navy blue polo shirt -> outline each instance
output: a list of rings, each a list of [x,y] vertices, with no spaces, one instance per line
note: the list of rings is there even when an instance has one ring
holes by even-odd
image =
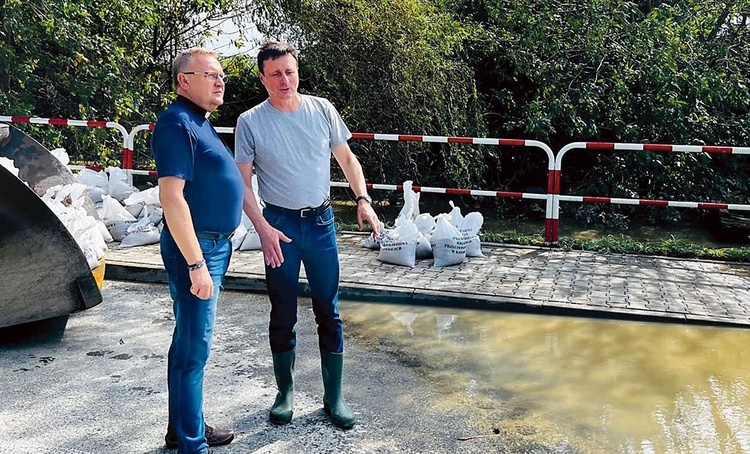
[[[186,98],[179,96],[158,118],[152,136],[151,145],[159,177],[172,176],[185,180],[184,195],[190,210],[195,230],[225,233],[234,232],[241,220],[244,191],[244,183],[231,151],[220,138],[206,117],[207,111]]]

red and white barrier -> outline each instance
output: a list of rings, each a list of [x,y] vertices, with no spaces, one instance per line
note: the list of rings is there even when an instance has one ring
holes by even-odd
[[[559,201],[585,203],[606,203],[613,204],[689,208],[708,209],[725,209],[743,211],[750,211],[750,205],[707,202],[673,201],[665,200],[635,199],[605,197],[599,196],[580,196],[562,195],[560,180],[563,157],[570,151],[576,149],[600,150],[638,151],[726,154],[732,154],[743,155],[750,154],[750,147],[712,146],[679,145],[665,144],[647,144],[596,142],[575,142],[567,145],[559,151],[555,159],[554,170],[554,181],[551,192],[553,201],[551,217],[552,217],[554,244],[559,240]]]
[[[123,147],[122,168],[132,168],[133,164],[132,142],[129,141],[129,134],[125,127],[115,122],[103,121],[81,120],[73,120],[57,118],[23,117],[24,116],[0,116],[0,122],[13,123],[22,123],[61,126],[71,126],[101,128],[110,128],[118,130],[123,138]]]
[[[594,203],[708,209],[724,209],[742,211],[750,211],[750,205],[721,203],[615,198],[603,196],[574,196],[561,194],[561,186],[562,158],[573,149],[637,151],[703,153],[716,154],[750,154],[750,147],[677,145],[667,144],[646,144],[595,142],[576,142],[566,145],[555,156],[549,146],[539,141],[512,139],[365,133],[353,133],[352,138],[356,140],[372,140],[503,146],[538,148],[544,151],[548,158],[548,185],[546,194],[433,187],[411,186],[414,191],[440,194],[546,200],[545,244],[556,245],[559,240],[559,202]],[[158,176],[156,171],[133,169],[133,149],[136,135],[141,132],[153,130],[154,124],[140,124],[129,132],[120,124],[113,122],[13,116],[0,116],[0,122],[43,124],[58,126],[69,126],[111,128],[118,130],[123,138],[123,148],[122,167],[128,175],[131,184],[133,175]],[[366,184],[369,189],[402,191],[404,186],[385,184]],[[232,127],[214,127],[218,133],[233,134],[237,131]],[[332,182],[331,185],[337,187],[348,187],[348,182]],[[74,169],[82,166],[69,166]]]
[[[509,146],[539,148],[546,153],[548,160],[548,189],[547,194],[512,192],[446,188],[440,188],[413,186],[412,190],[416,192],[423,192],[442,193],[452,195],[470,195],[490,197],[503,197],[527,199],[546,200],[545,244],[550,245],[557,244],[558,238],[553,236],[553,220],[551,216],[553,205],[552,190],[555,180],[554,165],[555,157],[550,147],[542,142],[533,140],[513,139],[464,137],[389,134],[352,133],[352,139],[415,142],[448,143],[499,146]],[[373,189],[402,190],[402,186],[392,185],[367,185]],[[337,186],[342,185],[348,187],[348,183],[333,183]]]

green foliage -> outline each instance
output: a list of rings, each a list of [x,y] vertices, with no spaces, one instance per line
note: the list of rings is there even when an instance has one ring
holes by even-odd
[[[485,136],[472,70],[458,58],[464,40],[472,31],[435,5],[419,0],[376,0],[316,1],[303,0],[296,2],[280,2],[279,9],[283,9],[287,23],[268,25],[267,34],[283,37],[285,32],[301,50],[302,90],[328,98],[338,107],[352,131],[431,135]],[[485,151],[477,147],[455,145],[357,142],[352,145],[366,169],[370,181],[399,183],[409,178],[422,185],[450,183],[454,185],[482,187]]]
[[[748,1],[660,0],[262,0],[254,3],[241,0],[111,0],[73,2],[65,0],[0,0],[0,114],[7,115],[113,120],[128,128],[152,121],[173,96],[169,70],[177,51],[201,43],[218,19],[256,25],[264,36],[291,41],[301,50],[302,91],[332,99],[353,131],[426,135],[525,138],[543,141],[556,150],[573,141],[599,141],[750,146],[750,5]],[[749,203],[750,165],[746,157],[692,153],[599,152],[576,150],[566,155],[563,165],[563,193],[630,198]],[[415,184],[537,192],[546,191],[547,158],[537,150],[451,144],[352,141],[370,182],[399,183],[410,178]],[[122,140],[115,131],[24,125],[48,147],[64,145],[74,158],[106,165],[118,163]],[[220,126],[234,125],[237,115],[266,98],[252,56],[240,55],[224,62],[230,78],[225,103],[213,119]],[[680,222],[682,210],[564,203],[560,213],[593,223],[625,228],[636,216],[655,224]],[[497,204],[508,217],[515,210],[526,216],[537,215],[538,204]],[[150,156],[145,137],[137,143],[137,165],[147,166]]]
[[[472,35],[466,47],[466,60],[475,68],[478,90],[489,119],[490,135],[533,138],[549,143],[555,151],[573,141],[650,142],[746,146],[750,143],[748,116],[750,66],[747,59],[750,49],[747,1],[708,2],[695,0],[644,2],[613,0],[547,0],[517,1],[454,0],[451,7],[458,17],[476,24],[483,31]],[[748,203],[748,161],[740,157],[681,154],[664,157],[645,153],[604,154],[597,152],[574,151],[564,159],[564,193],[620,197]],[[581,208],[604,216],[579,215],[583,219],[616,221],[612,206],[599,205],[594,208]],[[544,162],[529,160],[523,173],[534,175],[544,172]],[[648,218],[655,222],[675,221],[663,209],[653,209]],[[498,174],[498,186],[513,174]]]
[[[154,120],[171,92],[170,68],[172,60],[180,49],[200,43],[211,21],[232,11],[240,11],[242,2],[232,0],[176,1],[136,1],[108,0],[77,2],[54,0],[5,0],[0,6],[0,113],[7,115],[114,121],[129,127]],[[48,147],[65,146],[73,159],[108,165],[117,164],[124,140],[117,132],[78,128],[28,127]],[[139,151],[149,154],[147,148]]]

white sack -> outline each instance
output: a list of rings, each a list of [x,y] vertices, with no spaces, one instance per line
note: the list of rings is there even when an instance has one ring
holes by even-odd
[[[471,212],[464,217],[458,228],[467,243],[466,257],[485,257],[481,250],[481,243],[478,234],[483,223],[483,217],[481,213],[477,212]]]
[[[456,227],[450,221],[446,215],[442,214],[437,216],[437,221],[435,229],[430,239],[434,260],[434,265],[438,267],[446,266],[463,263],[466,255],[466,243],[463,237]]]
[[[452,208],[451,212],[449,213],[448,217],[452,225],[456,227],[460,226],[463,220],[463,216],[462,216],[460,207],[454,205],[453,201],[449,201],[449,203]]]
[[[105,193],[102,197],[102,207],[100,212],[100,216],[115,241],[122,241],[127,235],[129,226],[136,222],[136,218],[130,213],[115,199]]]
[[[390,229],[386,229],[383,223],[378,220],[379,224],[379,233],[376,235],[374,231],[364,240],[361,242],[361,246],[369,249],[378,250],[380,249],[380,244],[383,239]]]
[[[107,175],[103,170],[98,172],[87,168],[80,170],[76,176],[76,181],[87,186],[90,198],[95,204],[101,202],[103,194],[108,194],[109,182]]]
[[[158,243],[160,239],[160,232],[158,228],[151,223],[147,216],[130,225],[128,228],[125,236],[120,243],[120,247],[124,248]]]
[[[70,160],[68,155],[65,149],[63,148],[56,148],[50,151],[51,154],[60,161],[63,165],[67,166],[69,164]]]
[[[13,160],[5,157],[0,157],[0,166],[4,167],[5,168],[9,171],[15,176],[18,177],[19,173],[19,169],[15,167],[14,162]]]
[[[429,238],[425,236],[422,232],[418,232],[416,243],[415,254],[416,259],[424,259],[432,257],[432,249]]]
[[[242,243],[238,249],[242,251],[253,250],[261,250],[262,248],[259,235],[252,222],[248,219],[249,223],[249,226],[247,226],[247,230]]]
[[[434,217],[429,213],[422,213],[415,217],[414,221],[419,231],[425,235],[429,239],[433,231],[436,224]]]
[[[127,175],[121,168],[115,167],[108,167],[106,170],[109,175],[108,188],[108,193],[117,200],[122,202],[135,193],[139,191],[139,190],[127,182]]]
[[[414,267],[416,263],[416,250],[417,238],[419,233],[413,221],[406,219],[397,219],[397,224],[395,228],[390,231],[381,239],[378,260],[387,263],[405,266]]]

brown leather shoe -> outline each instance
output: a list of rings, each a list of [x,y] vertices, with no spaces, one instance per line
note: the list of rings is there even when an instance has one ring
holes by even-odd
[[[232,442],[235,435],[232,430],[215,429],[207,424],[205,426],[205,435],[207,443],[210,447],[220,446],[228,444]],[[168,432],[165,437],[165,444],[167,449],[177,449],[178,447],[177,437],[176,433]]]

